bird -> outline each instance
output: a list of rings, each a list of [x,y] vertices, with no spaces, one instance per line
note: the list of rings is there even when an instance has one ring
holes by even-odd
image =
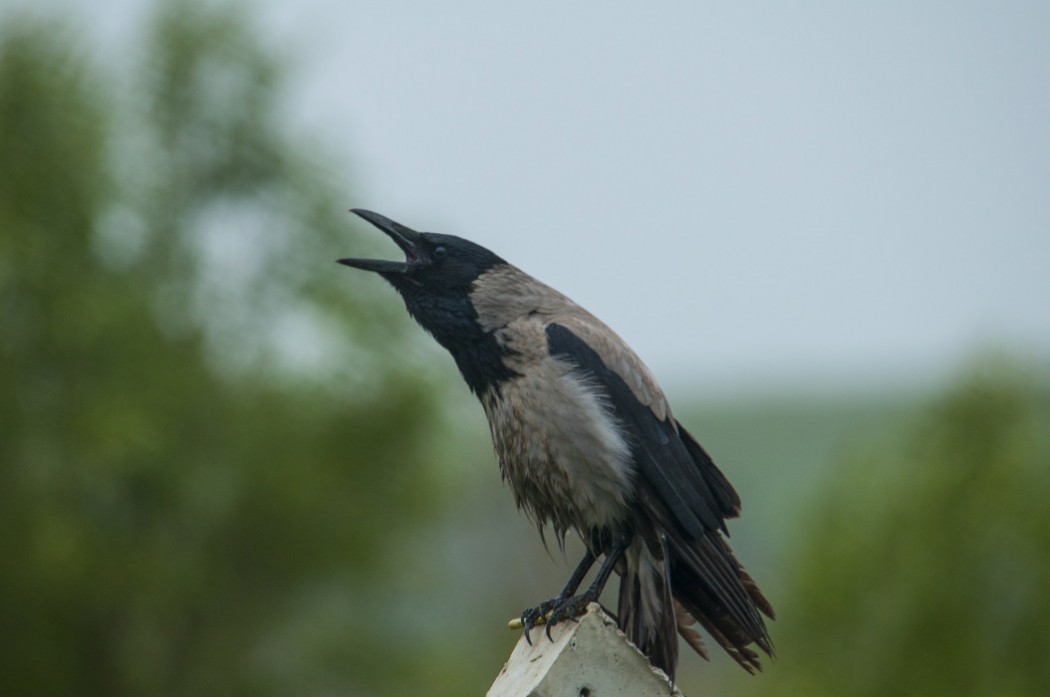
[[[677,421],[652,372],[617,334],[584,308],[481,245],[453,235],[416,231],[375,212],[356,208],[351,211],[390,237],[406,256],[403,261],[343,257],[337,263],[378,274],[399,293],[409,314],[451,355],[470,391],[478,398],[485,413],[502,476],[518,505],[540,530],[552,529],[563,549],[567,533],[578,534],[585,547],[583,557],[558,595],[522,611],[520,623],[530,644],[529,631],[545,623],[548,639],[552,625],[575,618],[597,599],[613,573],[620,577],[616,621],[629,640],[674,681],[678,661],[678,635],[703,658],[710,659],[697,624],[750,674],[762,668],[756,648],[773,658],[773,643],[763,617],[776,618],[772,606],[729,547],[727,520],[741,514],[740,496],[696,439]],[[578,589],[599,559],[603,559],[590,585],[581,593]]]

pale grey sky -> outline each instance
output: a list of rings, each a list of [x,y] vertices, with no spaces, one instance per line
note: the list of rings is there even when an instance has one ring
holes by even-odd
[[[1004,344],[1046,357],[1050,349],[1050,2],[754,3],[626,2],[434,3],[261,0],[250,4],[281,48],[299,59],[289,112],[299,128],[322,140],[336,157],[353,164],[358,187],[347,193],[346,207],[369,207],[411,226],[473,238],[576,299],[620,332],[665,381],[754,390],[764,381],[873,384],[941,376],[981,345]],[[107,8],[68,9],[118,36],[147,3],[115,0]]]

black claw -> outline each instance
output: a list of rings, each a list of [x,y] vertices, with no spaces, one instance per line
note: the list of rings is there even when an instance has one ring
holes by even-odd
[[[530,630],[536,627],[539,619],[546,618],[553,608],[556,607],[565,599],[558,597],[540,603],[538,606],[524,610],[521,615],[523,627],[524,635],[528,644],[533,645],[530,635]]]
[[[527,610],[522,613],[522,619],[524,635],[528,644],[532,647],[532,643],[529,632],[535,625],[535,615],[533,614],[533,610]]]
[[[522,612],[521,617],[523,627],[524,635],[528,644],[532,645],[530,634],[530,630],[536,627],[539,619],[544,617],[559,599],[555,598],[544,602],[536,607],[527,609]]]
[[[554,641],[550,631],[554,625],[566,620],[577,622],[577,616],[585,612],[587,604],[593,600],[592,594],[585,593],[578,596],[554,598],[522,613],[522,620],[527,642],[532,645],[529,630],[536,626],[536,618],[545,617],[545,633],[549,641]]]

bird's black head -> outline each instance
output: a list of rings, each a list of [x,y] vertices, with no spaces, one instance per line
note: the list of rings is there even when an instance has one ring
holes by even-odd
[[[352,212],[370,222],[393,239],[406,255],[405,262],[351,258],[338,260],[342,264],[378,273],[407,298],[423,294],[437,296],[468,295],[474,280],[481,274],[495,266],[506,262],[484,247],[455,236],[416,231],[371,211],[353,208]]]
[[[416,231],[371,211],[354,208],[352,212],[370,222],[393,239],[405,254],[405,261],[348,258],[338,260],[341,264],[378,273],[392,285],[403,298],[410,314],[442,345],[451,352],[472,389],[479,393],[485,384],[499,376],[470,374],[480,369],[487,373],[504,371],[498,367],[498,353],[493,337],[481,330],[470,296],[474,282],[480,275],[507,262],[482,246],[456,236]]]

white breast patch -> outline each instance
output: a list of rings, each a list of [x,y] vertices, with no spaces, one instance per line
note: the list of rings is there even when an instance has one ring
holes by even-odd
[[[524,375],[502,383],[500,396],[490,393],[482,400],[490,424],[494,445],[505,478],[513,489],[518,505],[526,509],[539,525],[551,522],[559,535],[573,527],[585,537],[592,527],[613,527],[625,519],[633,472],[629,447],[599,389],[589,383],[566,362],[547,357],[531,365]]]

